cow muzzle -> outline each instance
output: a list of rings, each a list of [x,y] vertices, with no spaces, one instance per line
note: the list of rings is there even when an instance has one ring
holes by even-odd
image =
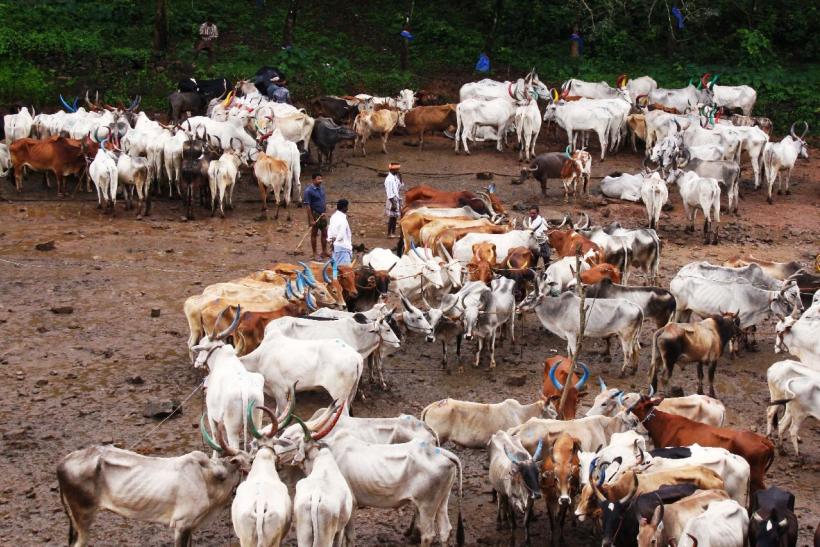
[[[569,506],[571,502],[571,498],[567,495],[561,495],[559,498],[559,505],[564,506]]]

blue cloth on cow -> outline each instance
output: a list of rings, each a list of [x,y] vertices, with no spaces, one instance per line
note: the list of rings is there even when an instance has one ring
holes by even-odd
[[[479,72],[490,72],[490,60],[486,54],[482,52],[479,56],[478,60],[475,66],[475,70]]]
[[[305,189],[303,203],[309,207],[313,211],[317,213],[324,213],[326,210],[326,195],[323,187],[312,184]]]

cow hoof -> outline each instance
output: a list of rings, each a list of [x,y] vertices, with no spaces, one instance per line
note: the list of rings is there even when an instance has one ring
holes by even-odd
[[[777,191],[777,195],[782,195],[782,190],[778,189]]]
[[[785,192],[786,195],[791,195],[791,192],[788,188]]]
[[[714,398],[716,398],[715,390],[711,389],[709,391],[709,397]]]
[[[770,197],[768,197],[767,200],[768,204],[773,204],[773,199]]]

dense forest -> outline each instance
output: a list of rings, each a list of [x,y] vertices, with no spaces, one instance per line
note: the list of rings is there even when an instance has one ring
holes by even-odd
[[[432,89],[454,100],[459,83],[482,77],[474,68],[481,51],[491,59],[491,78],[515,77],[535,66],[542,80],[556,85],[570,76],[613,83],[617,74],[651,75],[664,87],[680,87],[704,72],[720,73],[720,84],[749,84],[758,90],[757,114],[771,116],[780,129],[797,119],[807,119],[815,133],[820,122],[820,35],[820,3],[795,0],[568,0],[561,1],[483,0],[436,2],[421,0],[250,0],[226,2],[211,0],[31,0],[0,2],[0,101],[33,103],[38,109],[58,107],[57,95],[74,96],[98,89],[110,103],[141,93],[144,108],[165,109],[165,98],[182,76],[243,78],[252,75],[263,64],[284,70],[297,101],[324,93],[393,93],[404,87]],[[193,48],[199,23],[210,16],[220,28],[219,48],[212,68],[203,55],[195,63]],[[404,29],[413,37],[409,40],[399,35]]]

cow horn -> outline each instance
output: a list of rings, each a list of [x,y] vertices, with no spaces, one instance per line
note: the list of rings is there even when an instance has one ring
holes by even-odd
[[[571,145],[568,145],[565,150],[564,153],[565,157],[570,159],[572,151],[571,149]]]
[[[205,414],[203,413],[200,420],[200,431],[204,441],[209,447],[218,452],[221,453],[223,452],[223,448],[219,446],[209,434],[205,425]]]
[[[409,238],[410,242],[411,250],[417,255],[419,259],[424,260],[418,249],[415,244],[414,239],[411,237]]]
[[[675,119],[673,120],[676,126],[676,130],[678,133],[681,132],[681,126],[677,119]]]
[[[797,137],[797,136],[795,132],[795,126],[797,122],[795,122],[791,125],[790,130],[790,134],[796,141]]]
[[[558,367],[562,362],[564,360],[560,359],[555,363],[554,363],[549,372],[549,378],[557,390],[562,391],[565,387],[556,379],[556,372]]]
[[[601,392],[603,392],[607,390],[607,386],[602,378],[603,377],[599,377],[599,385],[601,389]]]
[[[253,421],[253,411],[256,402],[254,400],[250,400],[246,410],[247,420],[248,425],[249,423],[250,431],[254,438],[258,439],[262,437],[262,433],[258,431]],[[257,407],[261,409],[263,407]],[[276,423],[274,419],[274,424]]]
[[[343,402],[340,406],[332,420],[319,432],[318,432],[313,436],[313,440],[316,441],[320,440],[324,437],[331,431],[338,421],[344,410],[345,403]]]
[[[585,223],[582,227],[581,225],[576,226],[577,229],[587,229],[589,226],[590,220],[589,216],[584,212],[581,212],[581,216],[586,218],[585,219]]]
[[[336,260],[331,258],[332,274],[333,281],[334,279],[335,281],[338,277],[338,264]]]
[[[693,547],[698,547],[698,541],[696,537],[689,533],[686,534],[691,538]]]
[[[624,395],[626,394],[622,391],[621,390],[617,397],[617,401],[620,406],[625,406],[624,399]]]
[[[510,453],[507,446],[505,446],[504,449],[504,453],[513,464],[517,464],[521,462],[515,457],[515,456]]]
[[[304,275],[300,272],[296,272],[296,288],[298,292],[298,297],[302,299],[305,288],[305,280]]]
[[[288,300],[292,300],[296,299],[292,286],[291,281],[289,278],[286,282],[285,287],[285,292],[288,299]]]
[[[71,108],[71,107],[65,100],[61,94],[59,96],[59,100],[60,102],[69,113],[71,113],[75,112],[75,110]]]
[[[302,428],[304,435],[304,442],[311,441],[312,437],[309,429],[302,419],[298,416],[294,414],[292,417],[295,422]]]
[[[224,109],[228,107],[228,106],[231,102],[232,101],[234,92],[232,91],[228,93],[228,94],[222,105]]]
[[[654,386],[651,383],[649,387],[649,392],[647,396],[650,398],[654,396],[655,392]]]
[[[803,140],[809,129],[809,125],[807,121],[803,120],[804,130],[801,135],[801,140]]]
[[[589,474],[589,482],[596,497],[600,502],[606,501],[606,497],[603,494],[598,487],[599,486],[593,478],[593,470],[591,467]]]
[[[543,447],[543,438],[540,438],[538,442],[535,453],[533,455],[533,460],[539,462]]]
[[[225,440],[225,426],[223,422],[218,422],[215,434],[217,443],[222,448],[224,453],[229,456],[233,456],[237,454],[238,450],[228,445]]]
[[[75,97],[72,104],[72,108],[75,113],[78,109],[79,98],[80,97],[76,96]]]
[[[439,242],[440,247],[446,258],[447,258],[448,262],[452,262],[454,260],[452,256],[443,243]]]
[[[632,487],[628,493],[622,498],[618,501],[622,504],[626,504],[634,497],[637,492],[639,484],[637,476],[633,471],[633,483]]]
[[[331,283],[331,280],[329,275],[327,271],[328,269],[331,265],[331,260],[329,260],[323,265],[322,270],[322,275],[324,283]]]
[[[278,429],[283,429],[289,424],[293,417],[293,413],[295,408],[295,388],[298,380],[289,387],[287,398],[287,406],[285,410],[277,419]]]
[[[88,88],[85,93],[85,99],[84,99],[86,104],[89,108],[90,109],[94,109],[95,107],[91,102],[89,97],[89,93]]]
[[[303,274],[305,281],[310,287],[315,288],[316,284],[316,280],[310,267],[303,261],[299,261],[298,263],[303,269]]]
[[[241,319],[241,306],[237,305],[234,319],[230,325],[223,331],[216,335],[215,340],[222,340],[235,331],[238,326]],[[214,326],[216,327],[216,322]]]
[[[316,304],[310,289],[305,290],[305,301],[306,305],[311,312],[317,310]]]
[[[576,390],[580,391],[584,386],[588,379],[590,374],[590,370],[585,364],[578,362],[578,365],[582,368],[583,372],[581,377],[575,386]]]
[[[643,464],[645,459],[644,453],[642,449],[640,448],[639,443],[639,439],[635,439],[634,444],[634,449],[637,449],[638,455],[639,453],[638,463]]]

